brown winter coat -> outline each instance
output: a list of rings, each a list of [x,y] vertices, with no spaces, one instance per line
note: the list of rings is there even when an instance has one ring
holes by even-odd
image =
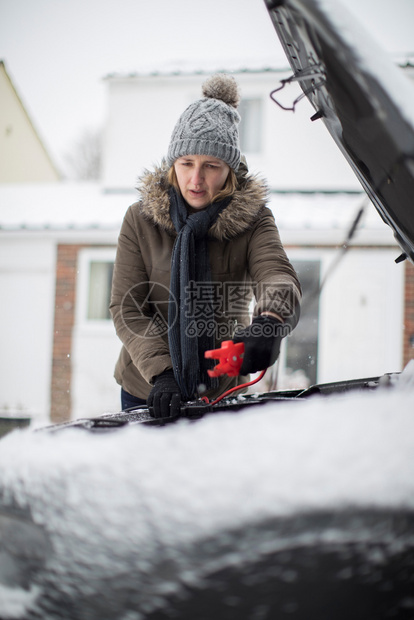
[[[167,323],[171,256],[176,233],[169,214],[168,184],[166,178],[166,170],[163,166],[142,176],[140,188],[141,200],[130,207],[125,216],[120,233],[115,264],[110,308],[117,333],[123,345],[115,370],[115,379],[128,393],[140,398],[147,398],[154,378],[165,370],[172,367],[168,343]],[[249,325],[249,306],[254,286],[256,296],[255,315],[267,309],[280,314],[294,327],[298,319],[300,286],[295,273],[284,252],[272,213],[266,206],[267,192],[266,185],[241,167],[238,177],[239,187],[229,205],[221,214],[210,230],[208,247],[211,267],[211,277],[217,301],[215,334],[217,348],[221,341],[231,339],[236,324]],[[231,379],[226,376],[220,380],[219,390],[206,396],[211,397],[240,382],[240,378]],[[202,305],[202,289],[193,292],[193,301]]]

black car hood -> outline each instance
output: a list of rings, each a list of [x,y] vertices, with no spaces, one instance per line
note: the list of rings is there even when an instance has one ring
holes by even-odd
[[[298,81],[303,91],[316,111],[313,120],[321,118],[384,221],[393,229],[395,237],[403,251],[402,259],[407,257],[414,261],[414,87],[362,28],[346,11],[341,4],[332,0],[264,0],[293,72],[292,80],[282,80],[281,87],[288,81]],[[279,93],[274,92],[271,97],[278,103]]]

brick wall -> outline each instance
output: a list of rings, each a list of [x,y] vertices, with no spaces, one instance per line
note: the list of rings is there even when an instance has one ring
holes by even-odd
[[[404,367],[410,360],[414,358],[414,265],[407,260],[405,263],[405,305],[404,314],[403,365]]]
[[[75,314],[77,267],[78,252],[84,245],[68,245],[62,244],[57,247],[56,276],[54,334],[52,370],[51,391],[51,422],[57,423],[69,420],[71,413],[71,368],[72,334]]]

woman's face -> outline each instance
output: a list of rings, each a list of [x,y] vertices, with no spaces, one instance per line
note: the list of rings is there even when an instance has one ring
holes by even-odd
[[[224,186],[230,170],[229,166],[223,161],[214,157],[202,155],[189,155],[178,158],[174,163],[174,167],[179,187],[183,197],[189,205],[195,209],[202,209],[209,205],[217,194]]]

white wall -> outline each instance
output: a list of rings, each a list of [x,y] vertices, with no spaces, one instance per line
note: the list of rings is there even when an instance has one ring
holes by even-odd
[[[351,249],[327,282],[321,297],[319,332],[319,347],[318,382],[327,382],[353,378],[374,376],[402,370],[403,307],[404,295],[404,267],[400,264],[395,264],[395,249],[387,250]],[[323,269],[325,273],[335,256],[334,252],[323,252]]]
[[[201,96],[201,85],[208,75],[113,78],[108,80],[108,121],[105,138],[103,181],[105,187],[115,189],[135,187],[137,178],[144,168],[150,168],[165,156],[172,131],[180,115],[189,104]],[[307,100],[301,100],[295,113],[281,110],[270,98],[269,94],[288,73],[273,72],[265,73],[247,73],[234,74],[240,86],[242,97],[261,97],[263,102],[263,152],[259,155],[245,153],[250,168],[263,174],[272,188],[293,189],[305,189],[360,188],[359,182],[334,143],[322,121],[311,122],[309,117],[315,112]],[[285,103],[291,102],[299,92],[296,85],[281,95]]]
[[[113,376],[116,361],[122,346],[116,334],[112,320],[97,320],[93,321],[87,319],[87,304],[89,285],[89,260],[111,261],[115,260],[115,247],[113,248],[89,248],[80,251],[78,257],[78,276],[77,280],[75,324],[72,334],[72,352],[71,356],[72,368],[71,391],[72,410],[71,415],[73,419],[100,415],[106,412],[115,412],[121,410],[120,389]]]
[[[121,344],[115,333],[112,321],[108,321],[106,325],[96,326],[76,325],[73,332],[72,345],[72,380],[71,387],[72,409],[71,415],[72,419],[97,416],[109,412],[116,412],[121,410],[120,389],[113,376],[116,361],[121,348]]]
[[[317,383],[323,383],[375,376],[402,371],[404,283],[404,266],[395,264],[396,248],[364,249],[357,246],[352,248],[337,263],[340,248],[312,247],[299,249],[287,247],[288,256],[293,261],[320,261],[320,282],[328,274],[319,299],[317,371]],[[279,385],[283,384],[286,371],[286,363],[282,353],[279,371]],[[301,313],[303,321],[310,302],[305,293]]]
[[[53,319],[55,280],[55,244],[50,240],[29,238],[21,233],[17,239],[11,232],[9,236],[3,235],[0,247],[0,287],[2,298],[0,309],[0,409],[23,411],[32,414],[35,421],[47,421],[50,408],[50,382],[52,359]]]

